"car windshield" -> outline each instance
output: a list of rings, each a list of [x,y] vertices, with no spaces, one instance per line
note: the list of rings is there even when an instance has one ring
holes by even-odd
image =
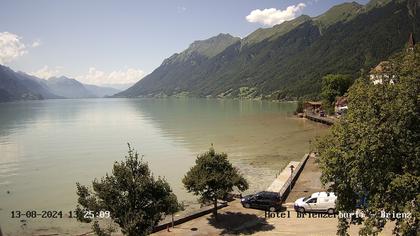
[[[306,197],[302,200],[304,201],[308,200],[310,197],[310,196]]]

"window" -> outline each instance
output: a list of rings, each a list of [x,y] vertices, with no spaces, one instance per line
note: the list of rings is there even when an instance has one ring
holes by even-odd
[[[313,198],[309,200],[308,199],[307,203],[316,203],[317,202],[317,198]]]

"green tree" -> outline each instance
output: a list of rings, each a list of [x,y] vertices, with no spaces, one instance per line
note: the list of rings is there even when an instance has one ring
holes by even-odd
[[[324,108],[329,114],[333,113],[334,109],[334,103],[336,99],[336,97],[344,95],[352,84],[353,83],[353,79],[348,75],[334,74],[330,74],[323,77],[322,83],[321,96],[323,100],[323,104]]]
[[[171,222],[173,228],[174,226],[174,214],[179,211],[183,211],[185,208],[183,202],[181,203],[178,202],[175,194],[171,194],[169,197],[168,201],[169,203],[168,208],[166,214],[171,214]]]
[[[237,168],[233,167],[227,158],[227,154],[223,153],[216,153],[212,146],[209,151],[202,154],[197,157],[195,166],[190,169],[184,177],[182,181],[185,187],[188,191],[201,196],[200,201],[204,203],[213,202],[214,206],[214,216],[217,220],[217,200],[225,198],[228,193],[232,191],[235,186],[241,191],[248,189],[248,183],[244,177],[239,172]]]
[[[341,211],[350,212],[355,210],[357,204],[368,202],[361,206],[361,210],[367,214],[367,218],[361,219],[340,219],[338,234],[345,235],[350,224],[365,222],[359,233],[363,235],[377,235],[388,220],[395,221],[396,225],[393,233],[400,235],[417,235],[419,230],[420,204],[420,118],[419,110],[420,90],[420,61],[419,46],[413,51],[408,51],[391,58],[391,67],[384,72],[384,83],[374,85],[367,77],[361,78],[350,88],[348,97],[349,103],[348,114],[332,127],[330,134],[318,141],[319,162],[322,173],[321,181],[325,184],[331,184],[331,189],[338,195],[337,209]],[[394,212],[411,213],[410,218],[382,218],[377,214],[382,211],[390,213]]]
[[[172,214],[179,209],[179,204],[175,196],[166,180],[159,177],[155,179],[150,171],[148,166],[136,152],[128,145],[128,156],[126,156],[124,161],[114,163],[113,170],[111,175],[107,175],[99,180],[95,179],[92,184],[93,191],[84,186],[77,183],[78,204],[76,211],[78,220],[87,223],[94,221],[93,228],[98,235],[108,235],[112,231],[108,229],[101,229],[97,220],[83,217],[87,211],[99,212],[102,211],[109,211],[111,219],[120,226],[122,232],[127,235],[132,236],[146,235],[150,233],[165,214]]]
[[[304,101],[301,99],[299,99],[297,103],[297,107],[296,108],[295,113],[303,113],[304,109]]]

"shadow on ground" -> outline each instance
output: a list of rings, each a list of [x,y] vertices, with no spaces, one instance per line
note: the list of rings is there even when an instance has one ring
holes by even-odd
[[[219,234],[252,234],[257,232],[266,231],[270,231],[274,229],[274,226],[269,225],[265,218],[252,214],[247,214],[236,212],[227,212],[223,213],[218,213],[217,220],[212,216],[208,218],[209,224],[218,229],[224,230]]]

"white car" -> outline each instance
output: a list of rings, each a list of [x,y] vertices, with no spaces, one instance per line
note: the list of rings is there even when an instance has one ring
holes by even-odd
[[[334,193],[330,192],[317,192],[310,195],[312,196],[307,197],[303,197],[296,200],[294,204],[294,209],[299,212],[305,213],[306,212],[327,212],[328,214],[332,214],[335,212],[336,202],[337,197]]]

